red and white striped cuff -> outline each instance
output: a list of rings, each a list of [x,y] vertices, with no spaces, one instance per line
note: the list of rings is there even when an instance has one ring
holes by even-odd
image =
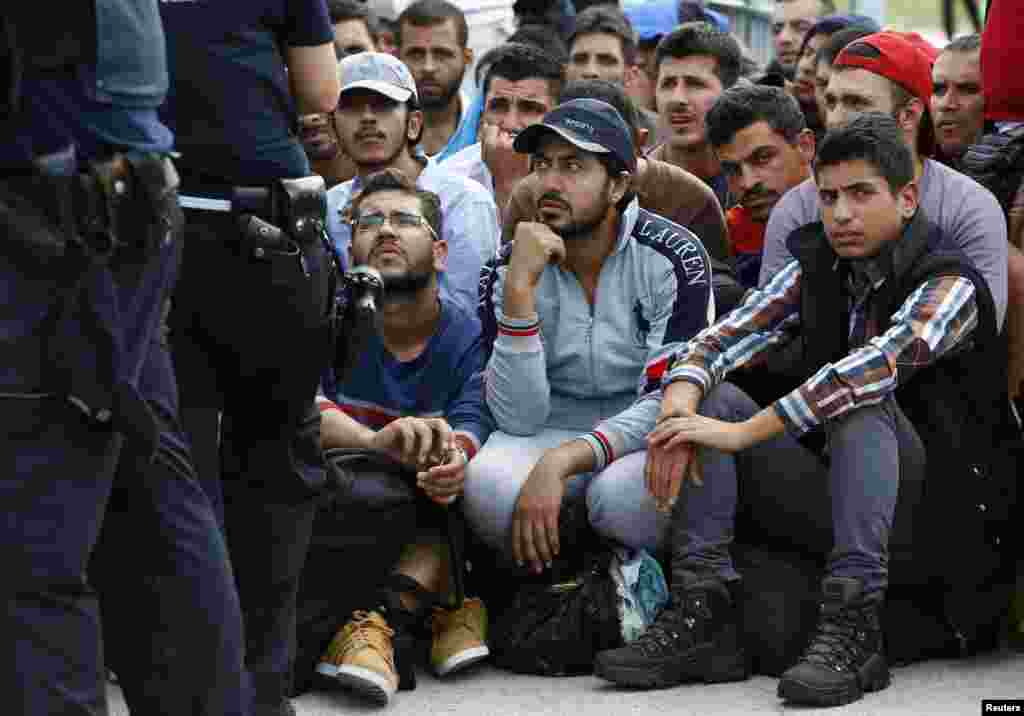
[[[616,459],[615,450],[611,441],[607,435],[600,431],[595,430],[582,436],[582,437],[590,446],[595,456],[595,465],[594,472],[602,470]]]

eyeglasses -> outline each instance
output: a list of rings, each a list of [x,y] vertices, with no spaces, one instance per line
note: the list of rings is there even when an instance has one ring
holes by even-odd
[[[377,233],[382,227],[388,220],[393,228],[410,228],[424,225],[436,241],[439,238],[433,228],[425,217],[416,213],[399,210],[394,210],[387,214],[380,212],[360,212],[352,222],[356,232],[364,234]]]

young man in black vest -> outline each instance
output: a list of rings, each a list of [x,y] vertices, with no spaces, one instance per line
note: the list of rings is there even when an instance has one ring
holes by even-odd
[[[870,112],[827,134],[814,167],[823,220],[793,231],[787,243],[795,259],[738,308],[682,348],[668,374],[658,425],[650,436],[646,475],[647,488],[662,506],[673,505],[673,601],[644,636],[630,646],[598,655],[596,673],[610,680],[631,685],[663,686],[690,681],[725,681],[746,678],[748,666],[738,634],[736,599],[740,578],[729,556],[737,511],[751,515],[767,533],[828,556],[818,627],[801,659],[782,676],[778,695],[790,701],[819,705],[845,704],[890,684],[879,617],[888,582],[890,558],[904,549],[905,523],[892,530],[898,495],[914,512],[915,565],[955,591],[976,578],[1000,549],[973,544],[997,506],[976,507],[971,499],[984,487],[970,475],[991,470],[986,459],[1006,418],[1005,355],[993,349],[997,334],[994,304],[987,284],[950,238],[931,224],[919,207],[912,155],[892,117]],[[724,379],[730,371],[797,337],[803,337],[806,382],[764,410]],[[968,637],[975,609],[950,602],[945,616]],[[920,498],[926,460],[932,471],[926,503]],[[686,475],[694,483],[683,500],[675,501]],[[971,554],[950,569],[949,554]]]

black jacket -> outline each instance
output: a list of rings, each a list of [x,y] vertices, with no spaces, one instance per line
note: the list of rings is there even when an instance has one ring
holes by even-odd
[[[957,633],[968,639],[993,622],[1007,603],[1007,585],[1013,582],[1011,542],[1017,527],[1010,522],[1015,511],[1019,433],[1010,413],[1006,385],[1006,344],[996,327],[994,304],[986,282],[960,249],[919,211],[905,236],[890,248],[886,280],[868,306],[881,335],[888,329],[892,316],[913,292],[932,277],[956,275],[973,282],[980,321],[968,341],[900,383],[894,399],[918,431],[927,455],[927,473],[920,505],[898,504],[892,533],[899,531],[901,518],[914,526],[904,553],[890,553],[890,582],[926,584],[944,593],[945,615]],[[803,358],[806,375],[850,353],[848,292],[844,289],[850,265],[832,251],[820,222],[800,228],[787,239],[787,246],[801,265]]]

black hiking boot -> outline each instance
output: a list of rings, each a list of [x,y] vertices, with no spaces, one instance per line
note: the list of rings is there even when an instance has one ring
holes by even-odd
[[[738,612],[731,593],[721,581],[709,580],[692,584],[684,589],[674,590],[672,601],[637,640],[623,647],[598,653],[595,660],[595,675],[621,685],[651,688],[669,687],[692,681],[711,683],[743,680],[749,678],[749,666],[744,652],[739,643]]]
[[[823,580],[823,601],[816,631],[803,657],[782,675],[778,689],[778,696],[791,702],[819,706],[836,706],[859,700],[865,692],[879,691],[890,684],[890,674],[884,653],[883,636],[880,620],[881,597],[863,599],[860,579],[831,577]]]

